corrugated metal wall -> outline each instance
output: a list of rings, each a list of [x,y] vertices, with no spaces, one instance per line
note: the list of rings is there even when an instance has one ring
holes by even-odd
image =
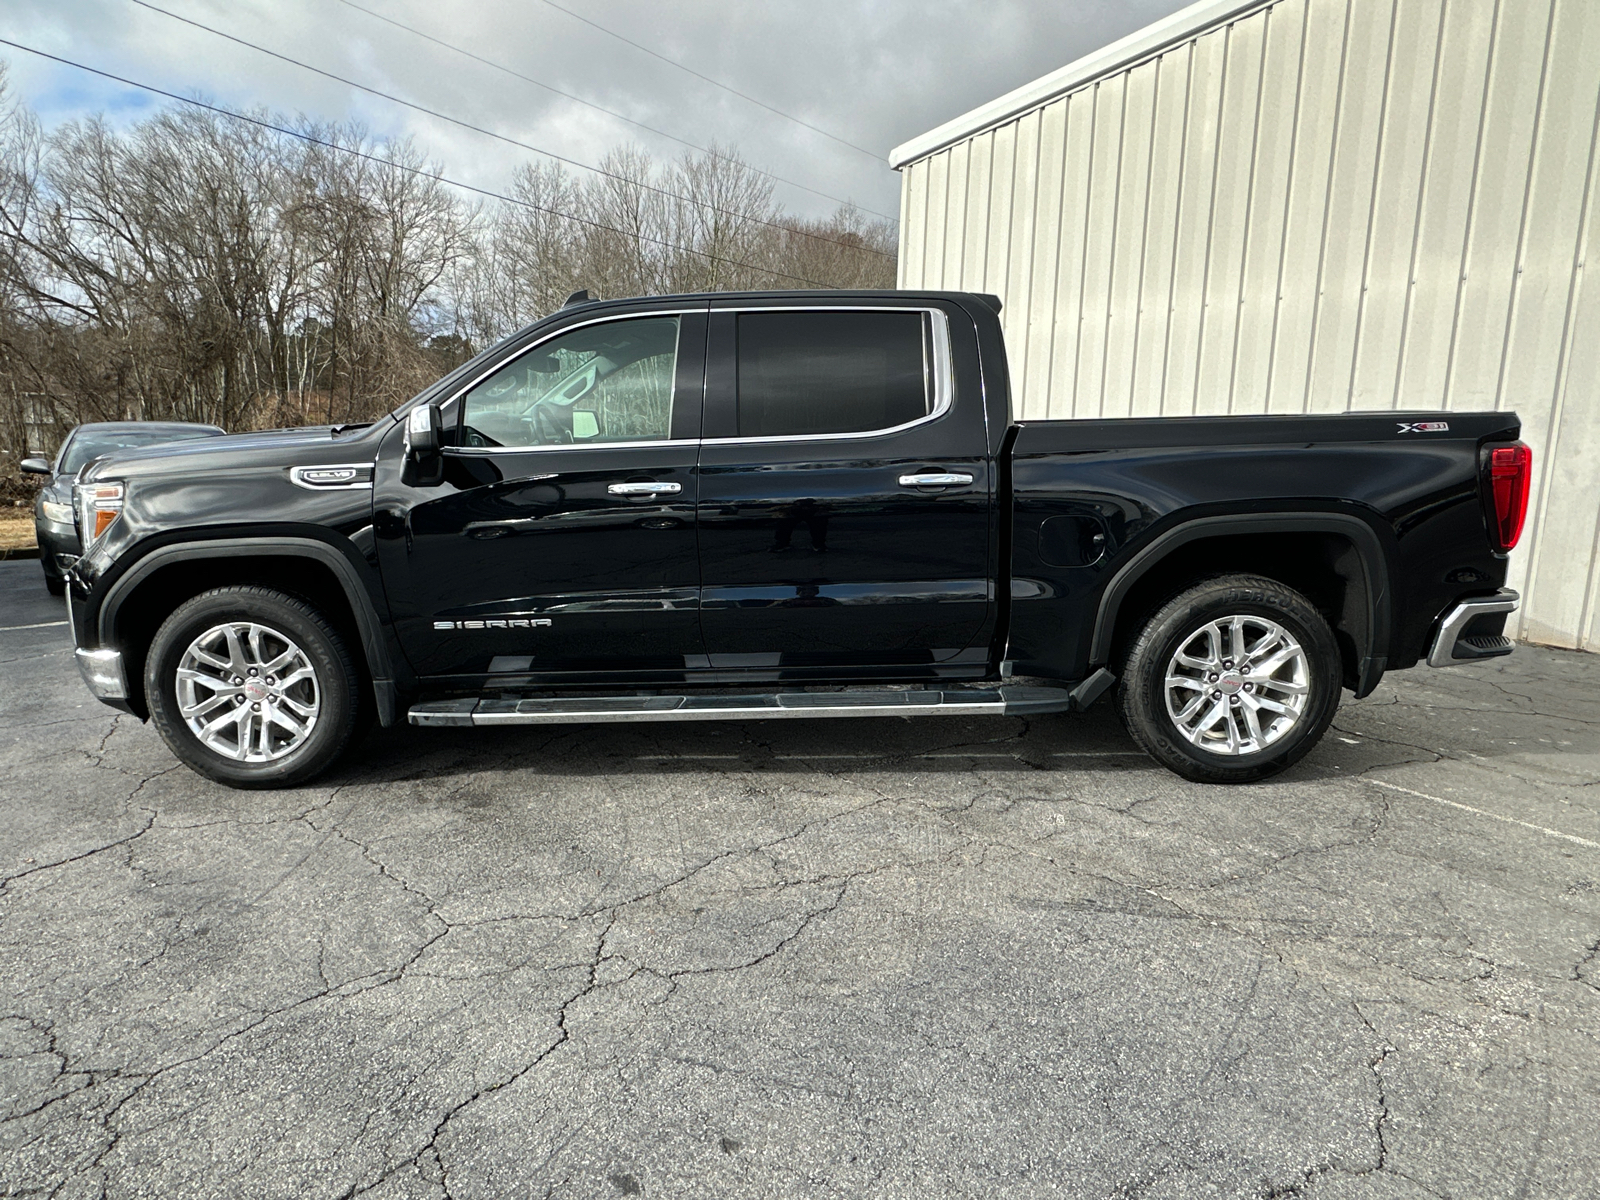
[[[1585,261],[1596,226],[1596,135],[1600,101],[1600,3],[1595,0],[1281,0],[904,168],[900,285],[985,291],[1001,295],[1019,413],[1030,418],[1402,408],[1517,409],[1539,464],[1528,532],[1513,559],[1511,585],[1525,593],[1518,634],[1538,642],[1600,650],[1600,291],[1585,284]]]

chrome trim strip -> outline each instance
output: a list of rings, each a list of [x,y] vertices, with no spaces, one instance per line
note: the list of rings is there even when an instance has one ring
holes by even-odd
[[[932,332],[934,403],[932,411],[923,417],[894,427],[851,433],[779,436],[575,443],[551,446],[495,447],[442,447],[444,454],[486,455],[594,448],[638,447],[643,448],[707,445],[756,444],[861,439],[894,434],[941,418],[953,407],[954,390],[948,314],[930,305],[856,304],[817,304],[712,308],[714,313],[843,311],[848,312],[912,312],[930,315]],[[442,408],[460,400],[474,386],[524,355],[573,330],[591,325],[659,316],[681,316],[708,312],[708,307],[639,311],[615,314],[567,325],[492,365],[437,404]]]
[[[1495,596],[1467,599],[1456,604],[1445,616],[1431,645],[1427,660],[1431,667],[1447,667],[1477,660],[1453,658],[1453,651],[1461,632],[1472,619],[1485,614],[1510,613],[1518,608],[1520,595],[1512,589],[1501,589]]]
[[[892,311],[925,313],[931,317],[933,352],[934,407],[926,416],[893,427],[848,433],[716,438],[703,439],[703,445],[729,445],[857,440],[899,433],[941,419],[953,406],[954,390],[948,315],[940,309],[924,305],[912,306],[855,304],[851,305],[812,305],[715,308],[712,313],[838,311],[883,312]]]

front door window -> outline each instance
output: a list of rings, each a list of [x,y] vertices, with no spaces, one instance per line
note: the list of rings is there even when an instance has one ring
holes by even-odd
[[[524,353],[472,387],[463,398],[465,447],[532,447],[668,440],[671,431],[680,319],[667,315],[584,326]]]

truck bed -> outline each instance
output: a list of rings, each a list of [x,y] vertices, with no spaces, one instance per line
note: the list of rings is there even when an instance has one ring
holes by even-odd
[[[1411,666],[1424,654],[1430,630],[1442,611],[1466,592],[1492,593],[1504,579],[1505,560],[1488,549],[1478,484],[1480,447],[1487,441],[1516,438],[1521,424],[1515,413],[1358,412],[1337,414],[1021,421],[1011,432],[1006,466],[1012,495],[1010,651],[1016,672],[1083,675],[1112,662],[1122,630],[1162,594],[1160,571],[1128,582],[1143,556],[1159,545],[1167,554],[1181,525],[1186,557],[1163,562],[1163,572],[1182,566],[1236,571],[1291,557],[1355,642],[1365,641],[1346,682],[1364,695],[1388,668]],[[1297,532],[1272,535],[1273,524],[1292,520]],[[1358,576],[1367,595],[1352,596]]]

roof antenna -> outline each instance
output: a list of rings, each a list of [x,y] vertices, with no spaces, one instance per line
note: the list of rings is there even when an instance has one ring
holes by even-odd
[[[591,297],[587,289],[580,289],[575,291],[567,298],[562,307],[564,308],[590,301]]]

